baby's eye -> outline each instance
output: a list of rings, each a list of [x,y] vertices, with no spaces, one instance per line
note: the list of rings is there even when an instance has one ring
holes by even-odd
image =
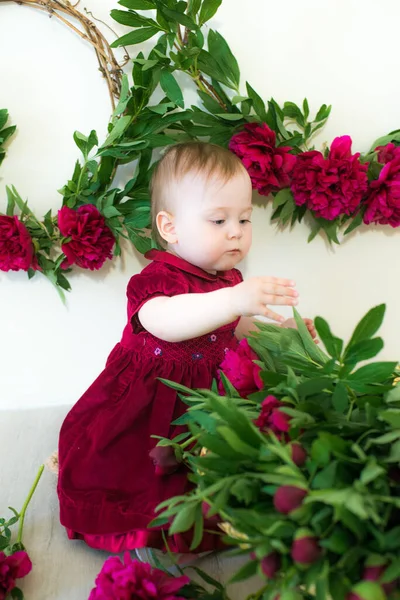
[[[241,221],[240,219],[240,224],[248,223],[252,222],[248,219],[242,219]]]
[[[212,222],[217,225],[221,225],[224,224],[225,220],[221,219],[217,220],[213,220]]]

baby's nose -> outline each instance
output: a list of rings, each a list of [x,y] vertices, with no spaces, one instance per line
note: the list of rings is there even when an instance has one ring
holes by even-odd
[[[241,238],[243,234],[242,228],[239,223],[237,224],[232,225],[229,231],[229,237],[232,238]]]

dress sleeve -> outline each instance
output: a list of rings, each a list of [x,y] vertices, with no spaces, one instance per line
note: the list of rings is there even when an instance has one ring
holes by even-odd
[[[133,276],[130,280],[127,288],[128,310],[128,319],[132,324],[134,332],[143,329],[137,315],[141,307],[149,300],[158,296],[167,296],[171,297],[177,295],[188,293],[189,287],[187,280],[180,272],[174,272],[164,269],[156,269],[158,270],[145,272],[146,270],[139,274]]]

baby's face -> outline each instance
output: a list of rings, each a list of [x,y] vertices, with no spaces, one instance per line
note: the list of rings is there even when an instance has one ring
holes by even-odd
[[[252,236],[251,213],[252,188],[250,179],[245,171],[241,171],[226,182],[216,175],[208,180],[200,175],[188,174],[173,186],[173,213],[177,243],[171,246],[170,249],[189,262],[211,272],[231,269],[246,256],[251,245]]]

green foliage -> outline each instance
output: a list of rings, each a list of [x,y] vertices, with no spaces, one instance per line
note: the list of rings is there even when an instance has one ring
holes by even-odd
[[[3,161],[5,157],[6,153],[4,146],[7,141],[14,133],[16,129],[16,126],[11,126],[5,127],[9,118],[8,109],[0,109],[0,166]]]
[[[342,600],[361,579],[364,567],[376,554],[387,567],[383,581],[392,581],[398,577],[400,544],[400,385],[395,385],[399,373],[396,362],[372,362],[360,366],[359,362],[375,357],[383,345],[374,336],[382,323],[385,307],[381,305],[370,310],[358,323],[347,345],[333,333],[325,319],[317,318],[316,324],[327,353],[316,346],[298,314],[294,311],[298,331],[260,323],[258,332],[251,335],[248,342],[260,356],[261,377],[265,384],[263,391],[243,400],[223,375],[225,397],[209,390],[193,390],[171,383],[189,407],[183,419],[195,441],[190,450],[183,448],[182,455],[192,472],[193,491],[187,495],[165,501],[159,508],[161,516],[172,521],[171,531],[203,527],[203,517],[199,508],[204,501],[211,506],[210,515],[218,514],[224,523],[225,541],[248,552],[253,551],[258,559],[249,562],[234,576],[233,581],[245,579],[260,571],[257,562],[272,551],[280,553],[282,565],[275,578],[267,581],[268,598],[275,598],[276,594],[305,593],[307,598]],[[318,540],[322,555],[315,564],[297,565],[291,557],[291,547],[299,528],[305,528]],[[280,403],[277,410],[289,416],[289,433],[268,429],[259,430],[255,423],[261,409],[259,402],[272,394]],[[280,486],[295,486],[307,491],[302,507],[289,515],[278,512],[272,499]],[[307,455],[306,463],[299,466],[292,461],[292,442],[302,445]],[[193,548],[199,541],[199,534],[193,543]]]

